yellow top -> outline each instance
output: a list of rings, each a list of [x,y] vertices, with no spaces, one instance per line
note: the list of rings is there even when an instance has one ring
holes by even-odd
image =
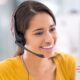
[[[32,80],[31,76],[29,75],[24,66],[21,60],[20,56],[18,56],[16,57],[10,58],[6,60],[0,62],[0,80]],[[75,80],[75,59],[71,56],[67,54],[63,54],[57,53],[56,57],[52,59],[55,63],[57,67],[56,70],[56,80]]]

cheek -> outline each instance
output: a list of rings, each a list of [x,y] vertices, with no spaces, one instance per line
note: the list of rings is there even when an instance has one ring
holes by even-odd
[[[35,39],[34,42],[33,40],[31,44],[35,47],[39,47],[41,44],[41,40],[40,39],[38,40]]]
[[[26,45],[29,47],[34,49],[37,48],[41,45],[41,40],[37,38],[31,37],[29,37],[26,41]]]

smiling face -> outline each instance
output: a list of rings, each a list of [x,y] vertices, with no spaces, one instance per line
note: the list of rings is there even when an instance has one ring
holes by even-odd
[[[56,40],[56,33],[55,24],[52,18],[49,14],[45,13],[39,13],[35,15],[30,22],[28,30],[25,32],[25,36],[26,44],[24,44],[28,47],[27,48],[37,53],[42,54],[46,57],[50,57],[52,53],[54,50],[54,48]]]

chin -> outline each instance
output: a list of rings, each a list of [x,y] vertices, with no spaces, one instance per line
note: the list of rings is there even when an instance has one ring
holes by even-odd
[[[46,58],[48,58],[52,57],[52,53],[47,53],[43,56]]]

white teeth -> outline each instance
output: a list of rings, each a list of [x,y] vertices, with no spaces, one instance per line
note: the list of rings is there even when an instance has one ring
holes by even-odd
[[[49,46],[42,47],[45,48],[52,48],[54,46],[51,45]]]

